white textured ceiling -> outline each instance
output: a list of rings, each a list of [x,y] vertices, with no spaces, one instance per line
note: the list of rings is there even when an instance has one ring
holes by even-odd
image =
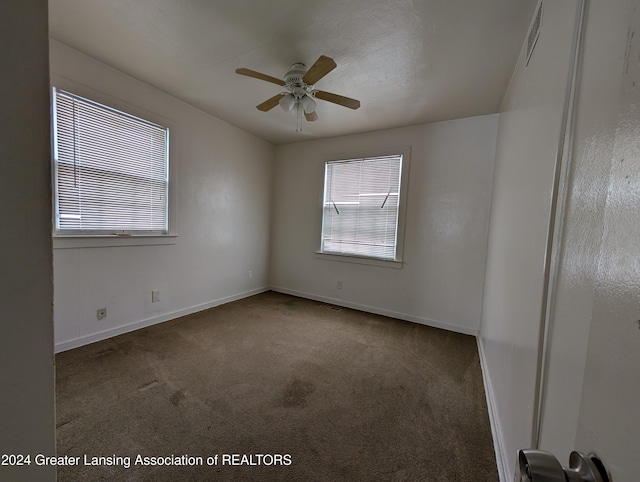
[[[51,37],[275,144],[391,128],[497,112],[529,24],[537,0],[108,0],[49,0]],[[254,107],[283,89],[274,84],[235,74],[235,68],[243,67],[281,78],[293,63],[301,62],[309,66],[322,54],[334,58],[338,67],[315,85],[319,89],[359,99],[363,105],[356,111],[318,100],[318,122],[305,122],[303,132],[295,133],[296,118],[277,107],[265,114]]]

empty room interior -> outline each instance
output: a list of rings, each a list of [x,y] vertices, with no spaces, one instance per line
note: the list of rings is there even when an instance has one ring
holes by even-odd
[[[594,481],[637,481],[640,338],[640,109],[640,39],[640,0],[527,0],[209,1],[173,0],[7,0],[0,7],[3,103],[0,140],[2,213],[11,228],[3,236],[1,364],[0,480],[346,480],[495,481],[534,480],[535,462],[524,472],[520,450],[545,450],[558,472],[591,471]]]

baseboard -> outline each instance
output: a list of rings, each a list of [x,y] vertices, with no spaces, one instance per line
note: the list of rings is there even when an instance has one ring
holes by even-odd
[[[425,318],[385,309],[351,302],[340,299],[333,298],[281,287],[271,286],[270,289],[276,292],[313,300],[366,312],[412,322],[463,334],[477,336],[478,330],[470,328],[462,327],[449,323],[437,321]]]
[[[499,419],[495,402],[494,394],[489,373],[487,367],[483,342],[481,337],[477,335],[477,341],[481,368],[489,415],[498,472],[500,482],[509,482],[507,475],[509,472],[508,464],[511,462],[504,452],[504,444],[502,440],[502,432],[500,429]]]
[[[262,287],[211,301],[155,316],[124,325],[88,335],[83,336],[70,340],[55,344],[55,353],[61,352],[99,341],[149,326],[167,321],[241,299],[268,291],[269,287]]]
[[[252,290],[166,313],[123,325],[58,343],[55,346],[55,352],[58,353],[139,329],[211,308],[234,301],[265,292],[270,290],[312,300],[390,317],[463,334],[477,336],[477,330],[413,315],[356,303],[276,286],[270,286]]]

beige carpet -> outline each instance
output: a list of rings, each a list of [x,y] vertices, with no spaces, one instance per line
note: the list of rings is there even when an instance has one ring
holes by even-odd
[[[475,338],[277,293],[269,292],[60,354],[57,358],[57,455],[78,457],[79,466],[58,466],[59,481],[229,481],[417,481],[494,482],[498,479]]]

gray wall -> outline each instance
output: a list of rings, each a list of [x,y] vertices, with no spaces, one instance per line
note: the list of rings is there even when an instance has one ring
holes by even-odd
[[[53,288],[51,239],[49,97],[47,0],[3,0],[0,4],[0,91],[3,95],[0,113],[0,214],[5,223],[0,242],[1,255],[0,300],[2,315],[0,322],[0,454],[55,454],[53,338],[53,319],[52,310]],[[29,467],[0,467],[0,479],[14,481],[55,480],[55,468],[39,468],[32,463]]]

